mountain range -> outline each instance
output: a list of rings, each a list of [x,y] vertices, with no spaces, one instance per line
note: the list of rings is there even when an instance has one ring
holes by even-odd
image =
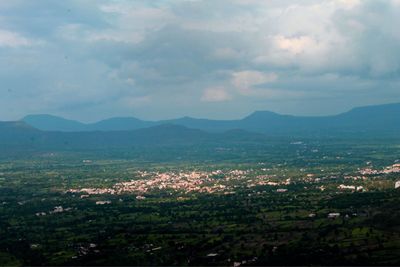
[[[45,131],[77,132],[100,131],[129,131],[157,126],[166,124],[183,126],[189,128],[197,129],[208,132],[224,132],[230,130],[237,129],[264,134],[277,135],[329,135],[361,133],[369,134],[383,134],[387,133],[394,134],[399,133],[400,129],[400,103],[390,104],[355,108],[347,112],[331,116],[322,116],[318,117],[304,116],[283,115],[268,111],[257,111],[242,119],[236,120],[219,120],[201,119],[186,117],[177,119],[156,121],[146,121],[131,117],[124,117],[112,118],[93,123],[87,124],[50,115],[30,115],[23,118],[22,121],[31,126],[37,129]]]
[[[240,120],[218,120],[198,119],[186,117],[180,119],[160,121],[145,121],[134,118],[114,118],[91,124],[86,124],[49,115],[29,115],[20,121],[8,122],[0,122],[0,153],[9,150],[19,149],[21,151],[30,150],[80,150],[118,148],[129,148],[141,146],[194,146],[210,145],[216,147],[226,144],[238,146],[242,144],[260,145],[264,144],[272,137],[307,138],[329,137],[336,138],[400,138],[400,104],[389,104],[385,105],[356,108],[348,112],[333,116],[313,117],[307,117],[284,115],[266,111],[258,111]]]

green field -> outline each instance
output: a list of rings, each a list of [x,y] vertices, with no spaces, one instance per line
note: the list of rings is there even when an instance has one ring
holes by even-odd
[[[395,172],[361,175],[360,170],[367,168],[382,170],[393,165],[400,157],[399,143],[395,141],[304,140],[293,145],[293,140],[272,140],[263,146],[182,148],[139,151],[74,152],[68,151],[37,153],[14,159],[4,158],[0,164],[0,265],[240,265],[400,265],[400,191],[394,189],[394,182],[400,179],[400,173]],[[85,189],[116,190],[112,193],[88,193]],[[339,185],[362,186],[363,190],[339,189]],[[339,213],[336,218],[328,218],[328,213]],[[116,191],[123,183],[125,191]],[[276,192],[285,188],[287,192]]]

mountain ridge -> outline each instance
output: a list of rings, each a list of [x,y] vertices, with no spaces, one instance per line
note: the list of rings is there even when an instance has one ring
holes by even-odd
[[[154,148],[169,147],[177,147],[184,146],[188,147],[209,145],[214,146],[219,146],[225,144],[235,144],[256,142],[258,143],[266,140],[266,136],[250,133],[243,131],[239,132],[211,133],[178,125],[168,124],[159,125],[130,131],[105,131],[71,132],[43,131],[27,126],[22,132],[19,124],[26,125],[22,122],[11,123],[7,122],[0,122],[0,151],[20,151],[24,152],[31,151],[84,151],[118,149],[129,150],[136,147],[150,147]]]
[[[19,151],[23,153],[30,151],[56,151],[60,150],[77,151],[84,151],[115,148],[129,150],[136,147],[151,148],[158,149],[162,147],[174,148],[182,146],[189,150],[198,147],[220,147],[225,145],[239,147],[243,145],[259,146],[264,145],[272,138],[281,137],[292,139],[305,138],[396,138],[400,138],[400,104],[395,105],[364,107],[355,109],[338,115],[317,117],[304,117],[289,115],[282,115],[275,113],[258,111],[240,120],[216,120],[198,119],[186,117],[180,119],[150,122],[129,118],[120,118],[101,121],[87,126],[75,121],[65,120],[49,115],[41,115],[42,122],[36,117],[27,116],[24,121],[0,122],[0,150],[4,154],[8,151]],[[41,127],[48,126],[56,127],[55,130],[45,130],[35,128],[35,123]],[[133,124],[125,127],[126,122]],[[65,129],[75,131],[61,131]]]
[[[46,131],[76,132],[77,131],[127,131],[141,129],[166,124],[171,124],[184,126],[189,128],[198,129],[209,132],[223,132],[236,129],[266,134],[290,134],[322,133],[326,134],[334,131],[345,132],[378,132],[382,130],[400,131],[400,103],[393,103],[391,104],[366,106],[354,108],[346,112],[335,115],[323,116],[300,116],[279,114],[271,111],[256,111],[241,119],[235,120],[217,120],[187,117],[182,117],[177,119],[154,121],[147,121],[131,117],[119,117],[111,118],[92,123],[87,124],[50,115],[29,115],[23,118],[22,120],[33,127]]]

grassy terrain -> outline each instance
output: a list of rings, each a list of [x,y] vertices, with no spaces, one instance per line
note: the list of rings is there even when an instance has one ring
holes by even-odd
[[[400,180],[400,174],[372,175],[363,180],[347,180],[345,176],[358,175],[358,169],[369,165],[378,170],[390,165],[400,158],[399,142],[393,141],[305,140],[300,144],[293,144],[293,140],[273,140],[264,146],[180,149],[173,150],[143,151],[66,152],[62,151],[41,153],[13,159],[5,158],[0,163],[0,265],[234,265],[234,262],[247,265],[400,265],[400,215],[399,211],[400,191],[394,189],[394,181]],[[82,198],[80,193],[65,193],[68,189],[89,187],[108,188],[117,183],[140,179],[137,171],[160,172],[212,172],[220,169],[223,174],[213,175],[211,183],[220,183],[231,170],[249,171],[242,179],[229,181],[234,193],[205,193],[155,189],[144,193],[145,199],[136,199],[137,193],[114,195],[100,194]],[[290,177],[291,183],[277,186],[267,185],[247,186],[261,175],[269,175],[271,181],[282,182]],[[366,188],[365,192],[338,191],[339,184],[352,184]],[[320,178],[319,182],[306,180],[307,174]],[[339,218],[329,219],[328,213],[339,212]],[[110,204],[98,205],[96,201],[110,201]],[[54,212],[58,206],[63,206],[63,212]],[[277,188],[289,189],[283,193],[276,192]]]

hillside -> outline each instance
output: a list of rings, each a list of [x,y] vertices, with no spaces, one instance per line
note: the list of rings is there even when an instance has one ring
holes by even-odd
[[[239,144],[243,142],[262,142],[267,139],[262,135],[249,133],[245,131],[230,131],[223,133],[209,133],[201,130],[188,128],[183,126],[168,124],[162,125],[130,131],[99,131],[73,132],[41,131],[33,128],[22,122],[14,122],[12,123],[0,123],[0,148],[14,148],[23,149],[27,148],[37,150],[77,150],[100,149],[122,148],[127,149],[134,147],[187,146],[210,145],[217,146],[225,144]]]
[[[238,120],[221,120],[199,119],[189,117],[185,117],[177,119],[160,121],[145,121],[134,118],[113,118],[90,124],[86,124],[76,121],[67,120],[62,118],[48,115],[29,115],[22,120],[28,124],[38,129],[48,131],[62,131],[66,132],[87,131],[123,131],[141,129],[154,126],[166,124],[172,124],[205,131],[210,132],[224,132],[230,130],[238,129],[272,135],[299,136],[329,136],[361,134],[364,135],[395,135],[400,133],[400,104],[386,104],[388,105],[371,106],[355,108],[347,112],[332,116],[323,116],[319,117],[283,115],[268,111],[257,111],[242,119]]]

